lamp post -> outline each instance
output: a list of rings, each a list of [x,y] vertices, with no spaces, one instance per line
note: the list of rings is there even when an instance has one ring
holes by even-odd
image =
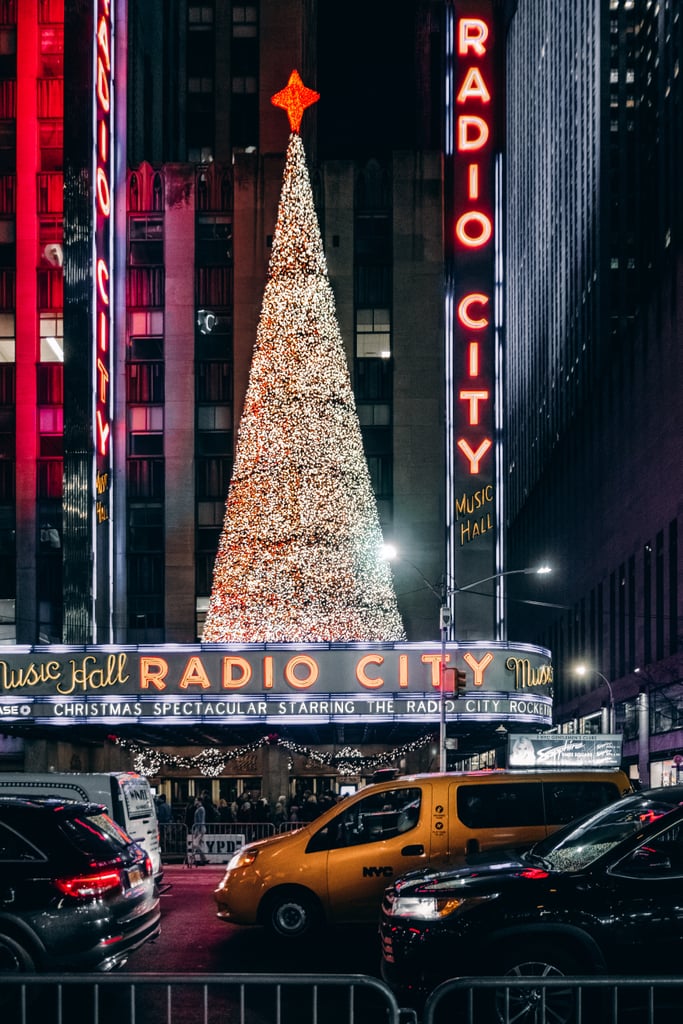
[[[502,571],[464,585],[447,587],[445,579],[441,589],[437,589],[414,563],[401,557],[393,545],[384,545],[384,554],[387,559],[399,558],[414,569],[428,588],[440,600],[440,678],[439,753],[439,771],[443,773],[447,767],[445,669],[447,657],[446,646],[449,634],[455,633],[455,598],[457,594],[467,591],[488,582],[512,575],[549,574],[552,570],[550,566],[544,566]],[[449,598],[453,599],[452,606],[448,604]]]
[[[610,734],[614,733],[616,726],[615,706],[612,685],[609,679],[600,671],[582,664],[575,667],[575,674],[582,677],[591,672],[600,678],[606,684],[609,695],[609,712],[608,731]]]

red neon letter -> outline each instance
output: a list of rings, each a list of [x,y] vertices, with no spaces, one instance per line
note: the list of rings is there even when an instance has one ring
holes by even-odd
[[[473,199],[477,199],[479,196],[479,165],[473,163],[468,166],[468,198]]]
[[[105,404],[107,400],[107,387],[109,379],[109,375],[107,369],[99,358],[97,360],[98,378],[100,383],[99,392],[100,401]]]
[[[479,343],[475,341],[470,341],[468,348],[468,353],[469,377],[475,377],[479,375]]]
[[[98,166],[96,174],[96,181],[97,195],[99,208],[103,216],[109,218],[111,210],[111,204],[109,185],[106,173],[102,167]]]
[[[470,293],[462,299],[458,306],[457,312],[460,323],[464,326],[471,329],[482,329],[489,325],[489,320],[483,316],[478,319],[473,319],[469,312],[470,306],[476,303],[484,306],[488,305],[489,297],[480,293]]]
[[[483,246],[491,239],[493,231],[491,220],[487,215],[479,211],[471,211],[461,216],[456,223],[455,231],[457,239],[464,245],[471,248]],[[472,233],[468,230],[470,223],[479,227],[477,233]]]
[[[478,68],[474,67],[467,70],[465,78],[456,98],[457,102],[463,104],[469,99],[478,99],[485,103],[490,102],[491,97],[481,74]]]
[[[109,271],[106,263],[103,258],[99,258],[97,262],[96,275],[98,291],[102,302],[107,306],[109,303],[108,285],[109,281]]]
[[[457,147],[459,151],[464,151],[481,149],[487,142],[489,135],[488,125],[484,119],[475,115],[460,115],[457,119]]]
[[[491,441],[486,437],[480,445],[476,452],[473,452],[468,442],[464,439],[460,439],[457,443],[458,448],[461,450],[468,460],[471,474],[475,474],[479,472],[479,465],[482,458],[491,447]]]
[[[98,409],[96,413],[98,445],[98,449],[101,455],[106,456],[108,449],[108,442],[110,431],[110,426],[104,419],[100,410]]]
[[[106,69],[105,68],[102,59],[98,56],[97,67],[97,95],[101,109],[107,114],[110,109],[110,97],[109,82]]]
[[[488,400],[489,396],[488,390],[482,390],[478,391],[470,390],[461,390],[459,394],[460,399],[469,402],[469,421],[470,425],[477,425],[479,422],[479,402]]]
[[[102,352],[106,352],[108,349],[108,328],[109,324],[106,313],[104,311],[100,311],[98,319],[99,327],[98,331],[99,343],[99,347]]]
[[[105,16],[102,16],[99,21],[97,35],[99,49],[108,72],[111,68],[110,52],[109,41],[109,29]],[[109,12],[107,3],[105,13],[107,17]]]
[[[485,42],[488,37],[488,26],[483,20],[476,18],[461,18],[458,23],[458,55],[466,55],[469,49],[473,50],[477,56],[483,56],[486,52]]]

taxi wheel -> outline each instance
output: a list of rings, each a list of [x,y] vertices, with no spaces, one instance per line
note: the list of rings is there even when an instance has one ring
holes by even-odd
[[[266,906],[265,919],[268,926],[275,935],[281,938],[299,938],[309,934],[318,927],[322,919],[322,914],[318,903],[312,895],[301,889],[290,888],[279,890],[270,897]]]

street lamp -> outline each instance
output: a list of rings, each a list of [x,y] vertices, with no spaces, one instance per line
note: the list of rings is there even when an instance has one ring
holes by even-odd
[[[590,672],[597,676],[606,684],[609,695],[609,714],[608,731],[610,734],[614,733],[616,725],[615,706],[612,686],[610,680],[600,671],[592,667],[588,667],[583,664],[575,666],[575,674],[581,677],[585,676]]]
[[[439,771],[445,773],[447,766],[446,727],[446,702],[445,685],[446,645],[449,633],[455,634],[455,598],[457,594],[470,590],[480,585],[506,576],[523,574],[527,575],[534,574],[545,575],[553,570],[547,565],[498,572],[462,586],[447,586],[445,580],[440,589],[434,586],[416,565],[401,556],[393,545],[385,544],[383,549],[384,555],[388,560],[399,559],[412,567],[419,575],[427,587],[440,601],[440,640],[441,644],[440,661],[440,710],[439,733]],[[449,598],[453,599],[451,606],[448,602]]]

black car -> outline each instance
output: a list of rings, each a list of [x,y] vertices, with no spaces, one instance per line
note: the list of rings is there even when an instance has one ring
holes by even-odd
[[[108,970],[123,963],[132,951],[160,932],[160,902],[155,890],[152,865],[145,851],[134,843],[107,814],[105,807],[61,800],[0,797],[0,973],[40,970]]]
[[[551,977],[560,975],[678,973],[683,959],[683,785],[637,792],[564,827],[526,852],[494,855],[457,869],[413,872],[398,879],[385,891],[381,916],[382,974],[402,1002],[419,1006],[438,983],[459,976]],[[549,1000],[554,994],[565,1002],[549,1020],[567,1020],[567,990],[557,987],[546,992]],[[539,997],[530,988],[509,991],[518,1001]],[[532,1020],[518,1004],[518,1020]]]

